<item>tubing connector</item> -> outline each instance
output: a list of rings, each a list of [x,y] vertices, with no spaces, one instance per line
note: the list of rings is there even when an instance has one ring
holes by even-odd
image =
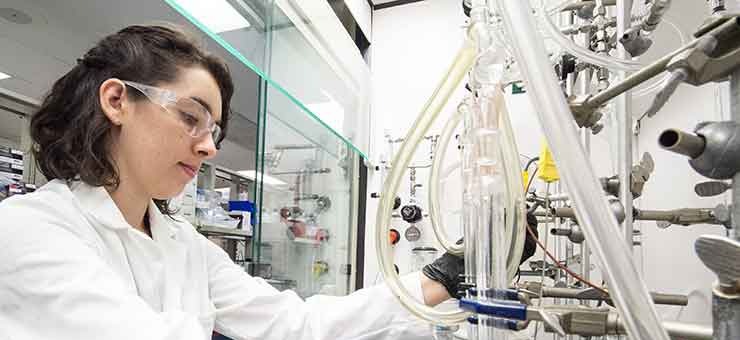
[[[552,235],[561,236],[565,236],[572,242],[578,244],[582,243],[585,239],[585,236],[582,231],[580,226],[577,224],[573,224],[568,228],[553,228],[549,231]]]
[[[665,130],[659,137],[660,146],[670,151],[685,155],[691,158],[689,163],[693,169],[703,176],[713,179],[722,180],[731,179],[740,169],[740,157],[736,157],[740,152],[740,124],[730,121],[721,122],[706,122],[698,124],[695,130],[695,134],[688,133],[673,129]]]
[[[568,98],[569,106],[574,119],[579,127],[591,129],[594,135],[598,134],[603,129],[603,125],[599,123],[603,115],[600,111],[600,106],[594,106],[589,103],[590,95],[583,95],[579,96],[572,96]]]

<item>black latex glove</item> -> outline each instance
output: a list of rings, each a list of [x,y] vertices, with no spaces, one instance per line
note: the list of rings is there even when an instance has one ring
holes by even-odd
[[[461,285],[464,281],[464,258],[446,252],[442,257],[438,258],[434,262],[423,267],[422,272],[430,279],[440,283],[445,287],[450,296],[460,300],[463,290]],[[524,262],[534,255],[537,246],[535,241],[528,232],[525,232],[526,236],[522,255],[520,259],[520,264]],[[534,215],[527,213],[527,223],[537,236],[537,221]],[[457,244],[462,244],[462,239],[457,242]]]
[[[434,261],[434,262],[423,267],[422,272],[430,279],[440,283],[445,287],[450,296],[459,299],[461,296],[461,289],[460,285],[464,280],[465,269],[464,266],[464,258],[461,256],[457,256],[450,253],[445,253],[444,255]],[[461,238],[456,244],[461,244],[463,240]]]
[[[532,236],[529,231],[525,231],[526,236],[521,259],[520,260],[520,265],[528,259],[532,257],[535,253],[537,246],[536,240]],[[528,212],[526,216],[529,228],[534,234],[538,238],[539,236],[537,227],[538,223],[536,218],[533,214]]]

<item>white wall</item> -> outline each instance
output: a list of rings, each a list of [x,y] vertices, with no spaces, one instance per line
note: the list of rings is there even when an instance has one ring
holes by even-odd
[[[457,1],[424,1],[373,12],[372,74],[373,84],[373,97],[372,108],[373,126],[371,142],[374,156],[370,159],[373,164],[379,164],[382,150],[388,149],[384,136],[386,132],[394,138],[404,137],[424,103],[432,92],[456,53],[456,49],[461,45],[463,35],[460,26],[464,18]],[[367,224],[364,286],[372,285],[379,279],[375,254],[374,225],[378,199],[367,198]],[[411,244],[404,239],[395,247],[397,263],[403,272],[407,272],[411,263],[410,250],[417,245],[434,245],[426,219],[417,225],[422,231],[422,240],[416,244]],[[381,191],[380,173],[371,171],[368,177],[368,193]],[[409,202],[408,175],[400,186],[399,194],[405,204]],[[443,111],[445,116],[450,114],[464,94],[460,91]],[[391,225],[403,235],[408,225],[400,219],[394,219]],[[428,162],[420,152],[414,164]],[[417,176],[423,180],[429,170],[420,169]],[[425,187],[416,194],[420,199],[426,196]],[[427,205],[425,199],[419,203],[426,212]],[[430,145],[423,142],[422,147],[425,153]],[[425,186],[427,182],[418,181]]]
[[[372,113],[374,118],[372,140],[377,151],[388,149],[383,136],[388,131],[393,138],[404,136],[423,104],[428,98],[463,40],[462,24],[464,20],[459,1],[439,0],[426,1],[375,11],[373,18],[373,43],[372,54],[373,92]],[[715,226],[672,227],[666,230],[658,230],[652,222],[636,224],[643,230],[643,247],[636,247],[636,260],[650,289],[656,291],[690,295],[690,304],[687,308],[659,307],[660,315],[666,319],[708,323],[711,319],[710,300],[710,286],[715,278],[699,261],[693,251],[693,243],[698,235],[705,233],[721,233],[723,228]],[[634,204],[645,209],[669,209],[687,207],[712,207],[725,198],[698,199],[693,192],[693,183],[703,180],[689,168],[685,159],[659,149],[656,142],[658,133],[669,126],[689,130],[700,120],[715,119],[715,85],[709,85],[700,89],[684,86],[655,119],[644,121],[641,134],[636,140],[635,160],[645,151],[650,152],[656,162],[656,170],[645,188],[644,195]],[[542,134],[527,95],[508,95],[507,101],[520,153],[531,158],[539,153]],[[592,163],[597,176],[615,175],[616,145],[614,139],[613,119],[606,118],[604,131],[592,138]],[[368,198],[365,273],[365,285],[373,284],[378,278],[374,231],[377,199]],[[695,13],[703,13],[704,3],[675,3],[669,15],[687,33],[703,19]],[[669,50],[679,43],[669,28],[659,28],[655,55]],[[395,261],[403,271],[410,266],[410,249],[414,246],[403,240],[395,248]],[[381,191],[381,173],[370,171],[368,193]],[[454,95],[441,116],[448,117],[462,96],[462,90]],[[422,222],[423,243],[434,244],[429,226]],[[649,98],[635,99],[634,112],[639,115],[646,107]],[[391,225],[403,233],[408,224],[394,219]],[[399,191],[401,197],[408,196],[408,183],[404,180]],[[417,163],[424,157],[428,144],[423,144],[417,156]],[[600,274],[598,270],[592,273],[592,280],[600,282]],[[381,156],[371,158],[373,165],[380,164]],[[420,176],[424,185],[427,176],[420,170]],[[540,235],[549,228],[540,224]],[[535,183],[539,190],[545,189],[541,183]],[[441,123],[431,133],[439,133]],[[539,251],[534,259],[542,259]],[[422,208],[428,206],[423,199]],[[551,237],[550,246],[555,242]]]

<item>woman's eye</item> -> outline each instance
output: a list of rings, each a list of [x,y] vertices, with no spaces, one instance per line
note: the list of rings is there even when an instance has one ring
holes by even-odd
[[[199,120],[198,119],[195,115],[185,111],[180,111],[180,116],[183,122],[187,124],[189,126],[195,126],[197,125]]]

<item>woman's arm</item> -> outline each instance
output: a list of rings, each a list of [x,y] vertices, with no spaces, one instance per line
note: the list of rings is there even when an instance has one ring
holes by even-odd
[[[426,305],[431,306],[435,306],[451,298],[445,287],[440,283],[429,278],[425,275],[421,275],[421,280],[422,292],[424,297],[424,301]]]
[[[260,278],[251,277],[240,267],[234,264],[223,250],[204,239],[206,249],[211,299],[215,305],[216,331],[236,340],[257,339],[271,340],[286,339],[296,340],[405,339],[429,339],[431,333],[428,325],[406,311],[384,284],[357,291],[347,296],[312,296],[304,301],[292,291],[279,292]],[[422,277],[419,272],[402,277],[403,283],[418,300],[427,299],[433,303],[445,299],[444,287]]]

